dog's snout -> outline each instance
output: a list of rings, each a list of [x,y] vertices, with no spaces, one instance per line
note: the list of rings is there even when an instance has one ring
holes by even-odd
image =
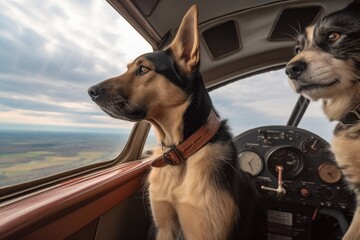
[[[93,86],[88,89],[88,93],[92,100],[95,101],[101,96],[103,92],[103,88],[100,87],[96,85]]]
[[[291,63],[286,67],[285,72],[288,76],[291,79],[295,80],[306,70],[307,66],[307,64],[305,62],[301,61],[298,61]]]

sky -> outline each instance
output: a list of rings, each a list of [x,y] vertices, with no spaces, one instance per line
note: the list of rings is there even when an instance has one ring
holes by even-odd
[[[0,0],[0,65],[0,129],[36,129],[40,130],[49,129],[111,129],[115,127],[127,129],[133,125],[128,122],[113,120],[101,111],[90,99],[87,94],[87,88],[96,83],[124,72],[127,64],[139,54],[152,51],[150,45],[104,0],[73,0],[69,1],[17,0]]]
[[[0,71],[0,130],[56,130],[79,131],[98,131],[111,132],[115,129],[130,131],[133,123],[112,119],[100,110],[90,99],[87,94],[88,87],[103,80],[120,74],[125,71],[127,64],[140,54],[151,51],[150,45],[104,0],[78,0],[56,1],[30,0],[0,0]],[[215,90],[211,94],[215,106],[220,112],[223,118],[228,118],[235,135],[253,127],[272,124],[285,124],[298,97],[289,87],[283,69],[252,77]],[[330,139],[332,125],[327,122],[320,109],[320,103],[311,105],[306,118],[300,126],[314,131],[327,139]]]

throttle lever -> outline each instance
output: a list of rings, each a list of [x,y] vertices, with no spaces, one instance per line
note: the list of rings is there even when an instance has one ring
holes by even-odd
[[[276,166],[276,170],[278,173],[278,184],[277,188],[272,188],[264,186],[261,186],[262,191],[263,190],[276,192],[279,197],[282,197],[286,195],[286,191],[284,187],[283,186],[282,178],[283,166],[279,165]]]

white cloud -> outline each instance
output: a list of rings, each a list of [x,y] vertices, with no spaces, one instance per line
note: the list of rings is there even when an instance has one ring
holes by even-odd
[[[59,126],[66,127],[82,127],[80,128],[89,127],[93,128],[114,129],[129,129],[133,127],[133,123],[129,122],[121,121],[114,119],[96,116],[90,116],[91,119],[97,120],[101,120],[101,123],[97,122],[96,123],[90,122],[80,122],[76,119],[72,119],[70,115],[65,113],[55,112],[34,111],[22,110],[11,110],[9,111],[1,112],[0,119],[0,124],[27,124],[31,123],[31,125]],[[9,122],[10,118],[12,120]]]
[[[297,98],[292,98],[285,101],[282,99],[274,99],[270,100],[264,99],[247,103],[245,105],[246,107],[253,108],[253,109],[263,113],[268,116],[283,118],[285,119],[289,117],[291,113],[292,109],[296,102]]]
[[[53,100],[52,98],[47,95],[14,95],[2,92],[0,92],[0,97],[15,100],[19,100],[34,104],[34,105],[39,104],[45,104],[54,107],[55,110],[57,108],[55,107],[60,107],[71,110],[74,112],[94,112],[94,109],[97,109],[96,105],[86,102],[70,102],[65,100],[61,102]]]
[[[130,128],[133,124],[122,121],[114,120],[107,116],[91,101],[86,92],[87,88],[93,84],[95,74],[100,78],[96,81],[119,74],[126,69],[126,64],[140,54],[151,51],[151,46],[104,0],[74,1],[62,1],[16,0],[8,1],[0,0],[2,23],[5,28],[0,30],[0,40],[15,48],[10,50],[10,54],[16,55],[10,65],[6,65],[10,60],[0,54],[0,69],[7,69],[0,74],[0,93],[1,123],[24,124],[36,124],[108,128]]]
[[[10,2],[6,1],[1,6],[7,16],[14,21],[18,22],[22,26],[18,31],[28,28],[42,36],[46,41],[45,48],[52,51],[56,50],[61,44],[60,42],[69,41],[74,43],[81,49],[92,52],[95,56],[114,64],[118,63],[117,53],[123,53],[126,62],[141,53],[151,51],[150,47],[128,23],[105,1],[88,1],[89,5],[85,5],[75,1],[58,1],[42,2],[42,4],[36,5],[36,1],[26,0],[28,1],[15,0]]]

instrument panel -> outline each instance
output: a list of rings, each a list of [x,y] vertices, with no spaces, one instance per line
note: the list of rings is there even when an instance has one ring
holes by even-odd
[[[247,131],[234,138],[238,154],[238,160],[241,168],[245,171],[250,173],[259,191],[263,197],[272,199],[278,201],[292,203],[304,206],[324,207],[345,210],[349,208],[349,200],[353,197],[347,189],[340,170],[334,161],[334,157],[330,150],[330,146],[325,140],[310,132],[302,129],[288,126],[263,126]],[[273,191],[264,190],[263,187],[277,189],[278,177],[277,165],[282,167],[282,177],[283,187],[286,193],[282,196]]]

